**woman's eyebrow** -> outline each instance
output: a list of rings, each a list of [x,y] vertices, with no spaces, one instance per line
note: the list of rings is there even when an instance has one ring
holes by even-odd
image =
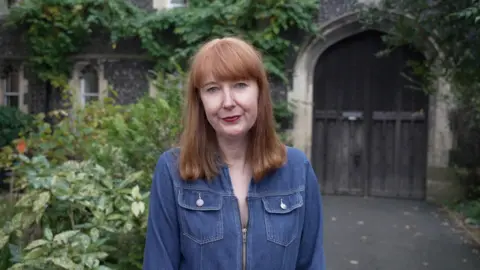
[[[212,81],[211,81],[209,82],[208,82],[202,85],[201,88],[204,88],[208,86],[215,85],[216,83]]]

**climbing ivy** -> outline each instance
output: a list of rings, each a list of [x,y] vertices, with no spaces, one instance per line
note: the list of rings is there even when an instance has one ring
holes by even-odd
[[[107,35],[113,49],[124,39],[139,39],[147,57],[156,63],[156,70],[169,70],[173,68],[170,63],[174,62],[184,64],[200,45],[211,38],[229,35],[241,36],[254,44],[265,55],[265,65],[271,75],[284,81],[286,81],[285,58],[295,46],[287,35],[289,31],[303,31],[306,35],[316,33],[314,19],[319,6],[316,0],[289,1],[285,0],[190,0],[187,8],[179,8],[156,11],[148,11],[138,8],[127,0],[24,0],[12,9],[7,19],[8,26],[26,29],[24,33],[29,51],[28,61],[41,80],[50,81],[56,88],[66,85],[72,66],[71,56],[82,51],[94,35]]]

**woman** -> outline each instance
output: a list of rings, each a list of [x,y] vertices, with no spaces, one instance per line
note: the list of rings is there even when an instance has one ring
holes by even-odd
[[[208,42],[199,50],[193,59],[189,73],[184,128],[179,148],[169,150],[161,155],[157,164],[152,185],[143,270],[171,269],[200,270],[252,269],[256,270],[325,269],[324,263],[321,200],[317,179],[307,158],[301,151],[283,145],[276,135],[269,86],[260,54],[249,44],[238,38],[222,38]]]

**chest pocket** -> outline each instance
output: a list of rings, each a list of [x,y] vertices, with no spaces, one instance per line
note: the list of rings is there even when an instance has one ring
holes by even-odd
[[[180,189],[178,196],[179,212],[180,217],[179,219],[183,235],[184,235],[198,244],[204,244],[222,239],[224,234],[222,210],[222,205],[223,199],[221,195],[208,191],[198,190]]]
[[[297,237],[299,233],[299,215],[300,210],[299,208],[303,206],[303,198],[299,191],[294,193],[285,195],[269,196],[262,198],[263,204],[265,211],[265,220],[267,240],[280,245],[286,246],[293,242]]]

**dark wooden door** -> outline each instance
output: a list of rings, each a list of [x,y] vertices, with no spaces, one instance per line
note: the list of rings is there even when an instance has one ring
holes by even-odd
[[[413,76],[406,63],[410,59],[417,59],[422,56],[407,48],[399,49],[385,57],[378,58],[374,55],[384,48],[380,32],[367,31],[337,43],[323,53],[316,65],[314,85],[314,100],[315,104],[312,145],[312,158],[315,170],[320,180],[323,192],[329,194],[367,195],[412,198],[423,198],[425,194],[426,144],[427,139],[426,116],[428,100],[423,92],[411,88],[414,83],[404,76]]]

